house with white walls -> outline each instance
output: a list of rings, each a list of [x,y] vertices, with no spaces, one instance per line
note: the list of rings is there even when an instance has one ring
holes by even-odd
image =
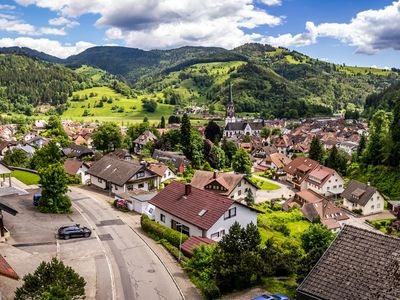
[[[233,172],[227,173],[215,171],[211,172],[211,171],[196,170],[191,182],[192,186],[225,196],[235,200],[241,200],[247,197],[250,190],[254,196],[257,190],[259,189],[257,185],[252,182],[245,174],[231,173]]]
[[[145,165],[141,164],[137,161],[131,161],[121,160],[111,156],[105,156],[93,164],[87,172],[90,176],[90,184],[109,191],[113,194],[130,191],[138,189],[149,191],[155,188],[159,185],[159,177],[153,172],[147,169]]]
[[[334,170],[325,166],[319,165],[318,167],[309,173],[306,180],[307,188],[312,190],[319,194],[320,194],[326,197],[338,197],[344,190],[344,181],[342,177]]]
[[[190,236],[197,236],[211,239],[215,241],[220,241],[234,223],[237,222],[244,227],[251,223],[257,224],[257,210],[226,197],[212,192],[194,187],[190,184],[186,184],[174,181],[148,202],[155,207],[155,221],[163,225],[184,233]]]
[[[384,199],[377,189],[369,184],[362,183],[353,179],[342,193],[343,203],[343,207],[351,211],[356,210],[361,210],[361,215],[368,215],[382,212],[384,209]]]

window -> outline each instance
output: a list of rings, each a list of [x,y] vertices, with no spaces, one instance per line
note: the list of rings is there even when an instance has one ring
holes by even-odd
[[[225,220],[233,217],[236,216],[236,207],[234,207],[225,212],[224,217]]]
[[[219,232],[218,232],[211,234],[211,239],[214,239],[219,238]]]
[[[139,185],[138,183],[138,188],[144,188],[144,183],[140,183]]]
[[[98,182],[101,183],[102,183],[102,179],[98,178]]]
[[[140,178],[145,176],[145,172],[143,171],[141,171],[137,173],[137,178]]]
[[[241,183],[242,185],[241,180],[238,185],[238,187],[241,187]]]
[[[118,186],[116,184],[115,186],[114,184],[115,190],[118,190]]]
[[[339,185],[339,188],[343,187],[341,186],[343,185]]]
[[[328,186],[327,189],[328,190],[331,188]]]
[[[160,214],[160,218],[161,222],[165,223],[165,215],[164,214]]]
[[[220,231],[220,235],[222,238],[225,234],[225,230],[224,229]]]
[[[371,205],[371,209],[374,209],[374,205]]]
[[[127,185],[127,187],[128,191],[132,191],[133,189],[133,185],[131,184],[129,185]]]
[[[242,191],[240,189],[238,192],[238,196],[240,196]]]
[[[154,210],[153,208],[150,208],[149,211],[150,214],[152,214]]]
[[[380,203],[378,203],[377,206],[377,208],[380,208]]]
[[[176,230],[180,232],[181,230],[182,232],[182,233],[187,235],[190,236],[190,231],[189,227],[185,226],[186,225],[180,224],[178,223],[177,225],[177,229]]]
[[[334,189],[338,187],[336,186],[335,184],[333,187]]]

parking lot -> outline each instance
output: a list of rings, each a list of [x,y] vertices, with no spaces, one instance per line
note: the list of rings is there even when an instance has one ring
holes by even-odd
[[[86,291],[88,299],[94,299],[96,296],[96,265],[104,267],[105,259],[104,253],[101,250],[95,237],[74,239],[66,241],[62,240],[57,240],[55,233],[60,226],[74,223],[78,223],[84,226],[89,226],[84,219],[76,210],[70,215],[41,214],[32,203],[33,194],[38,190],[27,190],[30,194],[19,196],[12,196],[2,197],[1,202],[17,210],[18,214],[14,217],[4,212],[4,217],[5,225],[11,233],[11,237],[6,244],[1,245],[0,250],[0,254],[4,255],[10,264],[21,278],[26,274],[34,271],[40,262],[45,260],[48,261],[53,257],[57,257],[76,270],[87,281]],[[13,291],[21,283],[8,281],[0,281],[0,287],[6,299],[12,299]]]

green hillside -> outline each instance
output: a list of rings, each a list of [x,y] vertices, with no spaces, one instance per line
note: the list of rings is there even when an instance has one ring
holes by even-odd
[[[142,98],[158,100],[160,95],[155,94],[151,95],[142,95],[137,97],[129,98],[115,91],[108,87],[94,87],[72,93],[74,94],[69,100],[68,108],[62,116],[67,119],[90,121],[113,121],[121,123],[135,122],[142,121],[145,116],[151,121],[160,121],[161,115],[167,117],[173,114],[174,106],[158,103],[156,111],[152,113],[149,113],[143,110]],[[107,101],[103,102],[102,106],[98,107],[103,97],[107,97]],[[78,95],[80,100],[76,100]]]

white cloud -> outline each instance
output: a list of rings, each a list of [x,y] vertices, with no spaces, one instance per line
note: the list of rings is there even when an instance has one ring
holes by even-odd
[[[14,10],[17,8],[13,5],[1,5],[0,3],[0,10]]]
[[[391,49],[400,50],[400,1],[396,1],[380,10],[368,10],[360,12],[348,23],[323,23],[316,25],[310,21],[306,23],[307,32],[294,35],[290,34],[286,34],[275,37],[268,37],[263,40],[274,45],[283,46],[305,46],[316,43],[318,37],[328,37],[340,40],[342,42],[357,47],[357,53],[374,54],[383,49]]]
[[[60,16],[62,17],[54,18],[49,20],[49,24],[53,26],[63,26],[63,25],[69,28],[72,28],[77,26],[81,24],[75,20],[70,19]]]
[[[43,27],[37,28],[31,24],[25,23],[21,20],[13,19],[5,17],[0,17],[0,30],[11,32],[15,32],[22,35],[66,35],[66,32],[62,29],[53,28],[47,27]]]
[[[260,0],[260,2],[265,4],[269,6],[278,6],[282,4],[282,0]]]
[[[280,35],[277,37],[269,37],[262,39],[263,42],[276,46],[290,47],[291,46],[307,46],[316,43],[317,35],[318,37],[318,32],[316,26],[311,22],[306,22],[306,32],[304,33],[293,35],[289,33],[287,34]]]
[[[65,58],[71,55],[77,54],[91,47],[95,46],[94,44],[82,41],[77,42],[73,45],[62,45],[59,41],[51,40],[44,38],[35,39],[30,37],[19,37],[14,39],[12,38],[0,38],[0,47],[10,47],[14,46],[23,47],[27,47],[39,51],[44,52],[48,54],[62,58]]]
[[[175,47],[183,45],[207,45],[220,46],[228,48],[252,41],[258,41],[261,35],[257,34],[246,33],[244,29],[252,29],[262,26],[276,26],[282,23],[283,17],[272,15],[255,5],[260,0],[204,0],[200,1],[186,0],[112,0],[105,1],[89,0],[60,0],[56,1],[46,0],[15,0],[21,5],[34,5],[52,10],[66,18],[74,18],[89,13],[101,15],[95,25],[107,28],[107,38],[126,40],[126,45],[143,48],[156,48]],[[262,2],[276,5],[282,2],[275,0],[266,0]]]

